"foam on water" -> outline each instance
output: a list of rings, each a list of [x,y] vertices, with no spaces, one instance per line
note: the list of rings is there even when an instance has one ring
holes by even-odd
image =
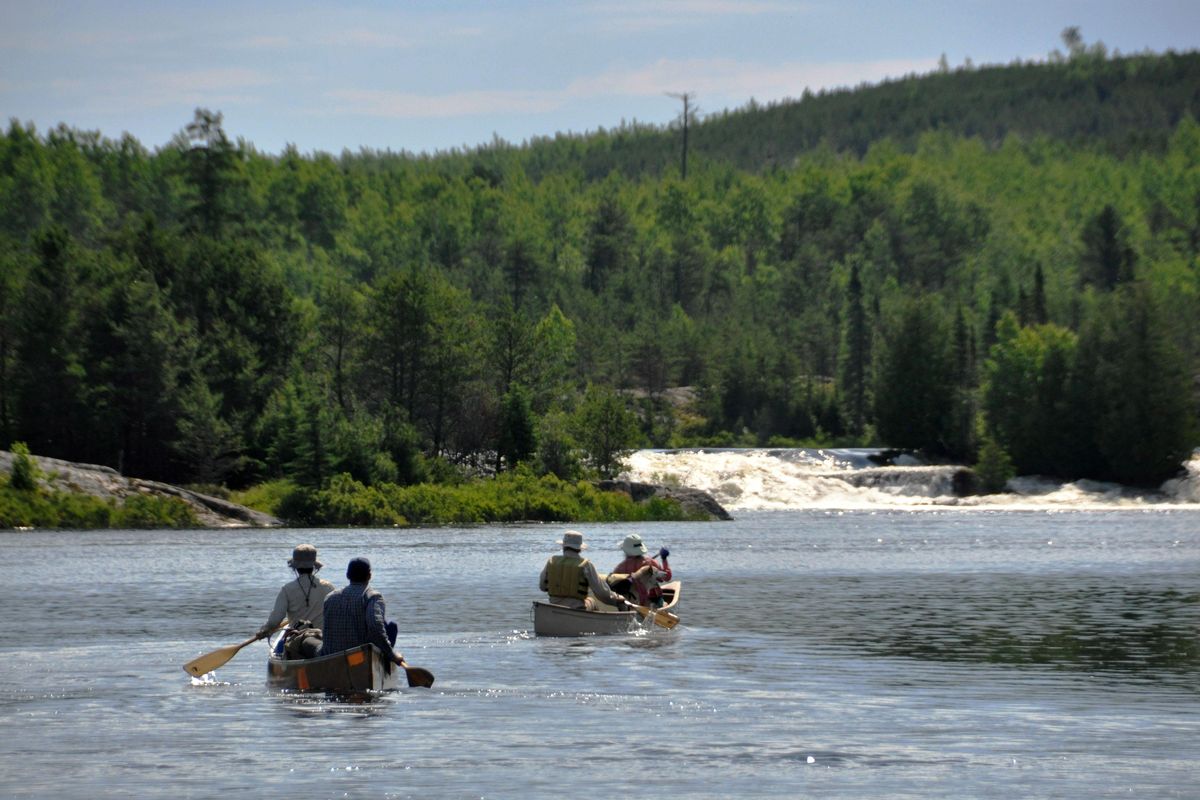
[[[956,477],[964,470],[961,466],[923,465],[909,459],[896,465],[877,466],[872,459],[879,451],[864,449],[794,449],[639,450],[630,456],[625,477],[634,481],[675,484],[708,491],[725,507],[735,510],[839,509],[848,510],[946,508],[956,507],[1012,510],[1033,509],[1109,510],[1171,507],[1193,509],[1200,506],[1200,454],[1186,463],[1184,476],[1166,482],[1159,492],[1140,491],[1116,484],[1085,480],[1063,483],[1037,477],[1021,477],[1011,480],[1004,494],[959,497],[955,490]]]

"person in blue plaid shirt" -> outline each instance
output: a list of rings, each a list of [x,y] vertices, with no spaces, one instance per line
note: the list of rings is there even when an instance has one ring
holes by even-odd
[[[403,656],[394,649],[398,626],[386,621],[385,603],[381,593],[368,587],[372,574],[369,559],[357,557],[349,562],[346,574],[350,584],[331,593],[324,600],[324,619],[322,656],[337,653],[367,643],[373,644],[394,664],[405,666]]]

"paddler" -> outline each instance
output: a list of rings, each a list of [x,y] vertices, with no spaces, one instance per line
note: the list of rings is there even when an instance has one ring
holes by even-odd
[[[599,576],[593,563],[580,554],[587,547],[582,534],[568,529],[557,543],[562,546],[562,554],[548,559],[540,575],[539,588],[549,595],[549,601],[554,604],[576,609],[594,610],[596,598],[621,610],[629,610],[629,604],[624,598],[614,592]],[[589,589],[594,597],[589,595]]]
[[[627,588],[636,592],[639,604],[654,607],[660,607],[664,604],[661,584],[671,580],[672,574],[668,561],[669,550],[663,546],[658,552],[662,564],[646,555],[647,549],[640,534],[634,533],[625,537],[620,546],[625,557],[614,569],[608,579],[618,591],[627,593]]]
[[[355,557],[348,564],[346,574],[349,584],[331,593],[326,601],[326,625],[320,655],[330,655],[368,643],[376,646],[388,661],[407,668],[403,655],[394,649],[398,631],[396,623],[387,621],[385,601],[380,592],[369,587],[372,576],[371,562],[365,557]]]
[[[317,558],[317,548],[311,544],[300,544],[295,547],[287,563],[297,577],[283,586],[278,593],[274,606],[267,621],[256,634],[258,640],[268,636],[286,619],[293,624],[306,620],[312,628],[322,628],[324,600],[335,588],[333,584],[315,575],[323,565]]]

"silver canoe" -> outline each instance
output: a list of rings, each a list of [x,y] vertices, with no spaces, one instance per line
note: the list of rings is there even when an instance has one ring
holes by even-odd
[[[532,614],[535,634],[539,636],[564,637],[629,633],[641,627],[643,622],[639,614],[633,611],[621,611],[597,600],[596,610],[592,611],[573,609],[539,600],[532,603]],[[661,610],[673,611],[679,602],[681,585],[679,580],[662,585],[664,604]]]
[[[304,691],[357,692],[393,690],[399,688],[402,669],[388,663],[380,650],[373,645],[367,644],[338,653],[307,659],[284,659],[272,652],[268,659],[267,672],[268,685],[275,688]]]

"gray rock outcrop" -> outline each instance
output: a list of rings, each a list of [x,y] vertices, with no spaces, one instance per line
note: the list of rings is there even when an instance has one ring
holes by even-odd
[[[100,465],[76,463],[34,455],[33,459],[42,473],[40,483],[48,489],[82,493],[105,499],[122,499],[136,495],[149,495],[178,498],[189,505],[203,526],[215,528],[277,527],[283,525],[282,521],[272,516],[226,500],[169,484],[123,476],[112,468]],[[11,452],[0,450],[0,474],[6,475],[11,472],[13,457]]]
[[[726,509],[707,492],[693,488],[636,482],[625,480],[602,480],[597,483],[597,487],[603,491],[620,491],[630,495],[635,502],[642,502],[652,497],[659,497],[677,501],[687,512],[702,514],[713,520],[729,520],[733,518]]]

